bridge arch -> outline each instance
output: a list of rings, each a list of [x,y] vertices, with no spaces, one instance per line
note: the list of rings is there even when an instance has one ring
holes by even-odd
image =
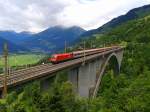
[[[112,60],[114,65],[113,64],[114,69],[113,67],[114,72],[116,75],[120,73],[120,70],[121,62],[119,58],[121,58],[115,53],[110,54],[107,58],[105,58],[102,64],[99,73],[98,71],[98,76],[96,80],[95,88],[93,92],[93,97],[92,95],[93,98],[97,96],[98,90],[100,86],[102,78],[104,74],[106,68],[110,61]]]
[[[102,78],[107,67],[108,63],[110,63],[110,60],[113,60],[112,64],[114,64],[114,68],[115,74],[119,74],[120,70],[121,63],[123,56],[123,49],[119,49],[121,50],[109,52],[105,54],[102,54],[90,60],[90,58],[84,65],[80,64],[70,69],[69,70],[68,77],[69,81],[73,84],[75,92],[81,96],[82,97],[87,97],[85,98],[92,97],[96,97],[97,95],[98,90],[101,83]]]

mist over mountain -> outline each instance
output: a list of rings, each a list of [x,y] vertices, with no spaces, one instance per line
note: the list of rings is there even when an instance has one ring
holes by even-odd
[[[45,30],[39,33],[33,35],[27,40],[26,40],[20,44],[35,52],[49,52],[47,53],[53,52],[57,50],[59,50],[65,47],[64,46],[65,41],[66,41],[68,45],[73,43],[75,40],[79,38],[79,36],[85,32],[85,30],[79,27],[75,26],[67,28],[60,26],[54,26],[56,27],[52,27]]]

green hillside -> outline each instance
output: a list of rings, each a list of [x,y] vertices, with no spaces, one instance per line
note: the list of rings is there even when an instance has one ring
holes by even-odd
[[[94,34],[99,34],[104,33],[110,31],[116,27],[120,25],[129,21],[139,19],[144,17],[150,15],[150,5],[144,5],[146,6],[139,7],[131,10],[124,15],[122,15],[118,17],[113,19],[102,26],[96,29],[90,30],[86,32],[81,36],[85,37],[88,37]]]
[[[141,19],[130,21],[119,26],[109,32],[108,32],[104,34],[98,34],[93,36],[97,39],[95,40],[100,42],[97,43],[101,42],[99,43],[106,43],[107,45],[107,42],[111,42],[116,43],[124,41],[129,42],[136,43],[134,42],[141,43],[149,43],[150,41],[150,26],[149,28],[150,24],[150,16],[147,16]]]

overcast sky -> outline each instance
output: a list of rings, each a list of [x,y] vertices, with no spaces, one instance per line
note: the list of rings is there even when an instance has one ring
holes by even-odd
[[[142,6],[146,4],[150,4],[150,0],[0,0],[0,30],[14,30],[18,32],[23,31],[39,32],[49,27],[51,27],[57,25],[62,25],[69,26],[76,25],[81,27],[87,30],[91,29],[96,28],[111,20],[113,18],[123,14],[136,7]]]

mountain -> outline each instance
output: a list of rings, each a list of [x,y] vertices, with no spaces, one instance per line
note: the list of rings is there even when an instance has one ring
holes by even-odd
[[[65,40],[67,44],[68,45],[72,44],[75,40],[79,38],[79,36],[85,32],[85,30],[79,27],[75,26],[67,28],[62,26],[54,26],[56,27],[51,27],[39,33],[32,35],[28,40],[24,41],[21,43],[19,44],[24,46],[26,47],[34,52],[46,52],[50,53],[61,49],[61,51],[64,47]]]
[[[80,36],[85,37],[87,37],[97,33],[103,33],[112,29],[122,24],[123,23],[127,22],[128,21],[138,19],[146,16],[150,14],[150,5],[147,5],[137,8],[134,9],[129,11],[127,14],[119,16],[119,17],[113,19],[109,22],[98,28],[93,30],[90,30],[86,32],[82,35]]]
[[[29,38],[32,34],[29,32],[22,32],[18,33],[14,31],[0,31],[0,36],[9,41],[13,43],[18,44],[23,41],[28,40],[28,36]]]
[[[63,49],[65,41],[66,41],[68,45],[72,44],[73,42],[79,38],[79,36],[85,32],[85,30],[81,28],[76,26],[71,26],[73,27],[66,28],[62,26],[54,26],[56,27],[51,27],[41,32],[34,34],[33,34],[29,32],[22,32],[18,33],[14,31],[0,31],[0,37],[1,37],[6,40],[10,42],[11,42],[11,46],[13,44],[20,46],[22,48],[28,49],[32,52],[53,52],[57,50]],[[15,51],[14,48],[13,51]],[[17,47],[16,50],[17,52]]]
[[[7,43],[8,47],[8,49],[9,53],[16,52],[14,53],[18,52],[17,53],[21,52],[25,52],[26,50],[26,52],[30,51],[25,48],[21,46],[15,44],[7,40],[2,38],[1,36],[0,38],[0,53],[4,52],[3,51],[3,47],[4,43]]]
[[[95,42],[97,47],[102,44],[104,43],[109,45],[110,42],[114,44],[122,42],[129,43],[131,42],[136,45],[136,44],[138,45],[139,44],[142,48],[142,45],[148,45],[150,46],[150,15],[139,19],[129,21],[118,26],[113,29],[102,34],[101,33],[97,34],[93,34],[93,36],[90,41],[91,41]],[[147,44],[148,42],[149,44]],[[141,56],[143,56],[142,54]]]

